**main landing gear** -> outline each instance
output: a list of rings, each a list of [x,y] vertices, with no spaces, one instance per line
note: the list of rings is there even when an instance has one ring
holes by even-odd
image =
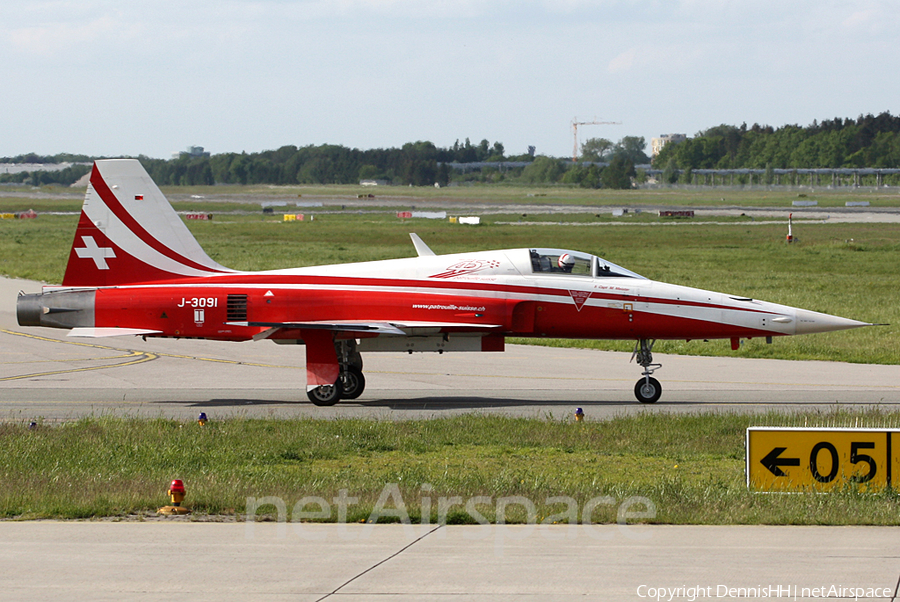
[[[341,388],[336,385],[320,385],[307,391],[307,396],[312,403],[318,406],[331,406],[336,404],[341,398]]]
[[[652,350],[655,340],[640,339],[636,344],[632,357],[644,370],[642,373],[643,378],[636,383],[634,391],[638,401],[642,403],[655,403],[660,397],[662,392],[662,388],[658,380],[651,376],[655,370],[661,367],[661,364],[653,364]]]
[[[363,364],[361,355],[356,349],[356,341],[352,339],[335,341],[335,348],[340,370],[339,378],[334,385],[321,385],[307,391],[307,396],[312,403],[318,406],[332,406],[342,400],[353,400],[361,396],[365,388],[366,382],[362,370]]]

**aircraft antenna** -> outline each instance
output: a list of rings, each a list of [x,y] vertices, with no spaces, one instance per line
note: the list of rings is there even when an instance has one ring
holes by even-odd
[[[621,125],[621,122],[597,121],[596,116],[593,121],[578,121],[577,116],[571,121],[573,132],[574,141],[573,152],[573,163],[577,162],[578,152],[578,126],[583,125]]]

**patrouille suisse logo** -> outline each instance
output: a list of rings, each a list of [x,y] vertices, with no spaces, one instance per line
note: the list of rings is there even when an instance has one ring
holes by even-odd
[[[441,278],[445,279],[470,274],[484,270],[496,268],[500,265],[500,261],[496,260],[466,260],[454,264],[448,267],[445,271],[429,276],[429,278]]]
[[[576,306],[577,311],[580,312],[585,303],[591,296],[593,292],[587,291],[569,290],[569,293],[573,300]]]

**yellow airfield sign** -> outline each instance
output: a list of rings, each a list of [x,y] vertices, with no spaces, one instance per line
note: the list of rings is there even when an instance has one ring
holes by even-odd
[[[746,436],[746,465],[747,485],[751,490],[765,492],[810,491],[827,492],[851,487],[866,491],[892,486],[892,476],[900,470],[900,429],[805,428],[749,427]]]

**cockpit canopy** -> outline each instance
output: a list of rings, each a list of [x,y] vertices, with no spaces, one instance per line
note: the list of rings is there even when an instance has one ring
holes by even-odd
[[[557,249],[542,249],[530,249],[530,253],[533,273],[567,275],[594,277],[624,277],[645,279],[642,276],[596,256],[580,252]]]

